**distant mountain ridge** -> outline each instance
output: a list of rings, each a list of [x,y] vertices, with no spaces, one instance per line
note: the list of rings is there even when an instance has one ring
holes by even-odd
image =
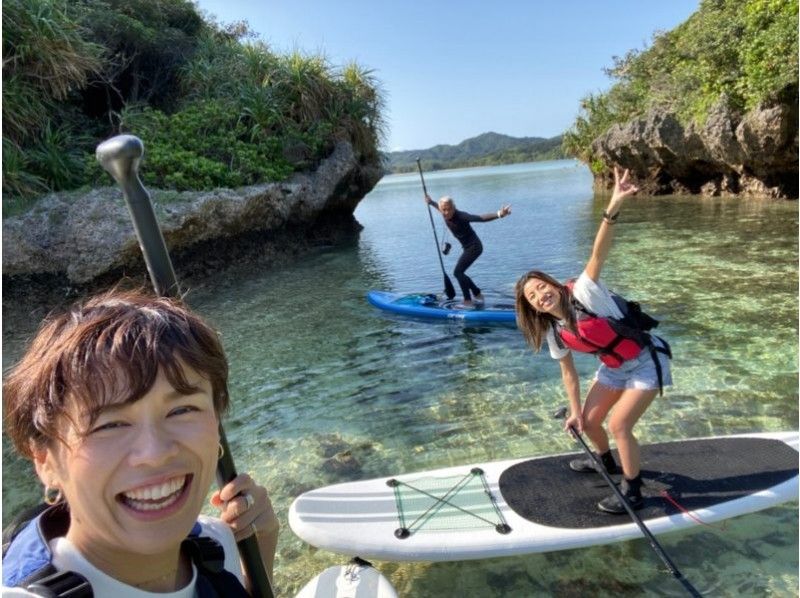
[[[534,137],[514,137],[492,132],[487,132],[472,138],[467,139],[456,145],[439,144],[428,149],[389,152],[384,154],[386,169],[390,172],[406,172],[416,169],[416,159],[420,158],[426,170],[437,170],[453,168],[514,163],[564,158],[561,147],[562,135],[550,138]]]

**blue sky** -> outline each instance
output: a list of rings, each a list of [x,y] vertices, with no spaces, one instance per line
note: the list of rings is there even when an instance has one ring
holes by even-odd
[[[377,0],[195,0],[200,9],[225,22],[246,19],[254,31],[275,50],[324,54],[334,66],[354,61],[373,70],[385,90],[389,128],[385,150],[422,149],[441,143],[454,144],[489,130],[513,136],[551,137],[560,134],[574,123],[582,96],[607,89],[612,82],[602,71],[630,49],[642,49],[649,44],[655,31],[672,29],[697,10],[700,0],[508,0],[499,2],[466,0],[408,0],[402,3]]]

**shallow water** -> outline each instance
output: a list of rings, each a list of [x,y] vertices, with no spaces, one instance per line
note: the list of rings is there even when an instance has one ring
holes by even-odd
[[[565,402],[558,366],[545,354],[532,355],[515,329],[410,320],[378,312],[364,301],[366,291],[374,288],[402,292],[441,291],[442,277],[417,175],[386,176],[354,214],[364,228],[352,245],[320,251],[287,268],[263,272],[244,265],[230,268],[217,278],[192,290],[188,301],[220,329],[231,361],[233,409],[226,428],[239,470],[251,472],[269,488],[283,525],[276,566],[278,595],[290,595],[314,574],[346,558],[305,546],[289,529],[285,516],[292,499],[305,489],[351,479],[377,477],[460,464],[577,450],[548,414]],[[617,239],[603,276],[609,287],[638,300],[662,322],[658,330],[672,343],[674,384],[636,427],[641,441],[648,442],[740,432],[796,429],[798,420],[797,287],[797,203],[682,197],[629,199],[616,227]],[[489,296],[508,299],[517,276],[535,266],[562,278],[578,275],[588,255],[605,201],[592,195],[589,171],[572,160],[432,173],[425,177],[431,196],[452,195],[460,209],[475,213],[495,212],[503,202],[513,204],[508,219],[474,225],[486,250],[469,272]],[[669,577],[644,539],[605,547],[462,563],[377,564],[404,596],[680,595],[680,585]],[[798,532],[796,503],[694,530],[660,537],[661,543],[687,578],[701,590],[716,595],[798,595]],[[12,459],[4,442],[3,519],[40,494],[25,465]],[[24,308],[7,306],[4,312],[3,366],[17,359],[35,323]],[[349,448],[360,467],[337,475],[323,466],[331,455]],[[583,381],[590,380],[596,363],[588,356],[576,359]],[[444,262],[451,271],[459,253],[454,249]],[[442,242],[441,219],[436,220],[437,234]]]

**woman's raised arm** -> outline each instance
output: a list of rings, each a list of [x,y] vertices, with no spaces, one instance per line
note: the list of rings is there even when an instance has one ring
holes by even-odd
[[[614,188],[611,199],[603,215],[602,221],[595,239],[591,256],[585,268],[586,274],[596,283],[599,279],[601,270],[607,257],[613,237],[613,228],[625,199],[638,191],[638,187],[629,180],[629,169],[625,170],[621,176],[617,167],[614,166]]]

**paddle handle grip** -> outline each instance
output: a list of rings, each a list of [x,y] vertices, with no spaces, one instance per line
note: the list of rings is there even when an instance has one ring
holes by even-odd
[[[99,145],[96,150],[96,157],[105,170],[112,176],[121,188],[131,216],[137,238],[153,285],[158,295],[165,296],[180,297],[180,291],[175,273],[148,193],[138,175],[138,169],[144,150],[141,140],[132,135],[120,135],[107,140]]]

